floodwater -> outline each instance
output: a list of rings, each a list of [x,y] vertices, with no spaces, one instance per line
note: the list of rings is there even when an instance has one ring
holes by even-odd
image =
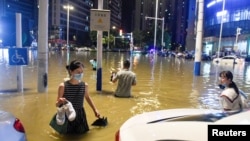
[[[108,126],[99,128],[90,125],[96,119],[91,109],[88,104],[84,104],[86,110],[90,131],[86,134],[78,136],[65,136],[57,134],[49,125],[50,120],[56,111],[55,105],[57,94],[57,89],[59,85],[67,75],[65,65],[68,59],[66,52],[62,51],[58,52],[49,51],[48,72],[48,91],[44,93],[37,93],[37,51],[29,51],[29,65],[23,67],[24,92],[20,93],[16,92],[17,86],[16,77],[17,71],[16,66],[9,66],[8,61],[7,50],[1,50],[0,55],[0,109],[12,112],[16,116],[22,121],[29,141],[114,141],[115,137],[115,133],[123,123],[130,117],[140,113],[158,110],[176,108],[201,108],[220,109],[218,94],[222,91],[218,87],[218,73],[222,70],[231,70],[234,74],[234,80],[237,84],[239,88],[249,94],[250,92],[250,74],[250,65],[247,63],[241,65],[231,66],[217,66],[209,62],[201,62],[201,76],[194,76],[193,71],[194,65],[193,60],[188,60],[150,55],[141,55],[137,54],[131,55],[129,53],[115,52],[104,52],[102,58],[102,92],[96,91],[96,72],[92,70],[89,60],[97,57],[95,52],[71,52],[69,56],[70,60],[77,59],[85,63],[84,76],[83,80],[88,83],[90,87],[89,92],[101,115],[108,118]],[[117,85],[110,83],[110,68],[116,68],[120,67],[120,60],[130,59],[134,64],[130,67],[137,75],[137,85],[133,87],[132,92],[135,98],[116,98],[112,95]]]

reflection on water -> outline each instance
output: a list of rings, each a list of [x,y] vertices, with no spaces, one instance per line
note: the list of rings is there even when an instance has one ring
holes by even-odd
[[[234,81],[238,84],[239,88],[249,94],[250,87],[250,79],[248,75],[250,70],[250,65],[246,63],[238,66],[225,66],[221,67],[213,65],[209,62],[202,62],[201,69],[201,76],[193,76],[193,61],[175,58],[162,57],[150,55],[143,55],[135,54],[130,57],[130,53],[108,52],[103,53],[102,68],[102,93],[96,92],[96,72],[92,70],[92,66],[89,62],[90,59],[96,58],[96,52],[71,52],[70,56],[70,60],[77,59],[81,60],[85,64],[84,80],[90,85],[90,94],[99,110],[102,115],[108,117],[109,125],[104,128],[89,127],[92,129],[87,134],[80,136],[73,136],[67,137],[57,134],[50,128],[48,124],[53,114],[56,112],[55,103],[58,85],[67,75],[65,67],[67,60],[67,52],[49,52],[48,73],[48,93],[37,93],[37,51],[29,51],[29,66],[23,66],[24,72],[24,94],[16,93],[16,66],[8,66],[8,57],[3,53],[0,57],[0,73],[2,74],[0,78],[0,108],[11,112],[15,115],[20,118],[24,125],[28,136],[28,140],[45,141],[52,141],[56,140],[65,141],[79,141],[83,140],[92,141],[107,141],[114,140],[115,133],[122,123],[132,116],[141,113],[156,110],[175,108],[181,108],[186,107],[220,109],[218,94],[222,91],[218,87],[218,73],[223,69],[231,70],[234,74]],[[132,90],[134,98],[126,99],[113,97],[112,95],[117,85],[110,83],[110,68],[121,68],[121,62],[126,59],[130,59],[133,64],[131,68],[137,75],[137,85]],[[88,104],[85,105],[89,126],[95,119],[94,115]]]

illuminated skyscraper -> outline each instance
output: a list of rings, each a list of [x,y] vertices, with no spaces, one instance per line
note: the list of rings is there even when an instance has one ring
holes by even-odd
[[[204,36],[203,45],[204,43],[203,50],[210,54],[215,54],[219,50],[227,54],[231,53],[235,53],[238,55],[246,54],[250,54],[249,50],[250,44],[250,0],[225,0],[225,6],[223,12],[223,0],[217,1],[219,0],[205,0],[204,21]],[[221,39],[221,44],[218,43]],[[219,36],[221,32],[221,37]]]

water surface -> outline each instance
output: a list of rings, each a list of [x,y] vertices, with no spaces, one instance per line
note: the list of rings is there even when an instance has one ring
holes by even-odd
[[[92,70],[92,66],[89,62],[90,59],[96,58],[96,52],[72,52],[69,56],[69,60],[77,59],[83,62],[85,66],[83,80],[89,84],[90,88],[90,95],[96,105],[102,116],[108,117],[109,123],[107,127],[101,128],[92,127],[91,123],[96,119],[91,109],[88,104],[84,104],[86,111],[90,130],[87,134],[79,136],[66,136],[58,135],[49,125],[50,120],[56,111],[55,105],[57,94],[57,89],[59,85],[67,75],[65,67],[67,60],[67,55],[65,51],[55,52],[49,52],[48,73],[48,93],[37,93],[37,51],[29,51],[29,66],[23,66],[24,78],[24,93],[16,93],[17,86],[16,81],[16,66],[8,66],[8,56],[2,51],[0,66],[0,109],[12,112],[15,115],[20,118],[25,128],[27,135],[28,141],[113,141],[116,132],[124,121],[130,117],[140,113],[158,110],[174,108],[201,108],[220,109],[219,99],[219,95],[221,91],[218,87],[218,73],[222,70],[231,70],[234,74],[234,80],[237,84],[239,88],[249,94],[250,86],[250,79],[249,75],[250,67],[247,63],[237,66],[226,66],[220,67],[215,65],[210,62],[201,62],[201,76],[193,76],[193,60],[187,60],[175,58],[162,57],[150,55],[144,55],[114,52],[107,52],[103,53],[102,68],[102,92],[96,91],[96,72]],[[137,84],[132,90],[134,98],[125,99],[112,97],[117,84],[110,83],[110,68],[116,68],[120,67],[120,62],[128,58],[134,64],[130,67],[137,74]]]

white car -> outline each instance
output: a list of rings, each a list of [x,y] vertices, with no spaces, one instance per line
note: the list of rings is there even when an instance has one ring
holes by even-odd
[[[167,110],[162,110],[150,112],[145,113],[134,116],[127,120],[120,128],[117,132],[115,137],[115,141],[176,141],[208,141],[208,125],[235,124],[239,124],[250,125],[250,111],[246,111],[233,115],[229,116],[225,113],[219,110],[199,109],[171,109]]]
[[[80,47],[75,49],[78,51],[91,51],[93,50],[89,47]]]
[[[0,110],[0,140],[3,141],[27,141],[26,134],[25,135],[25,130],[20,120],[17,118],[12,114],[8,112]]]
[[[214,58],[213,61],[214,64],[227,65],[242,64],[245,62],[244,59],[245,58],[240,58],[234,55],[227,55],[229,56],[225,56],[220,58]]]

